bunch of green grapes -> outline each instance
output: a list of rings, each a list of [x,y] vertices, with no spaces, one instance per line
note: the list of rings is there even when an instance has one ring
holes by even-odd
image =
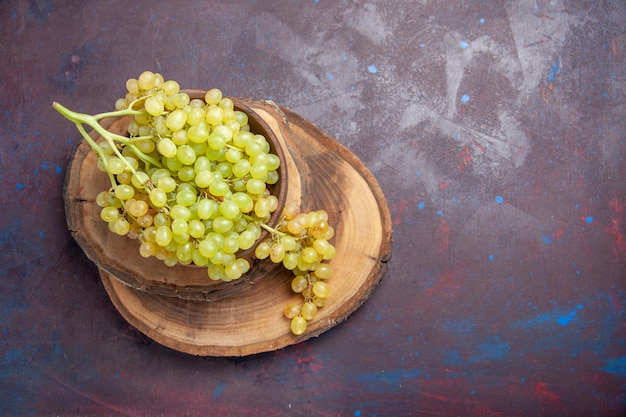
[[[285,268],[292,271],[294,276],[291,282],[291,290],[302,295],[304,302],[287,305],[284,310],[284,316],[291,320],[291,330],[296,335],[302,335],[306,330],[308,321],[314,319],[319,308],[324,307],[330,291],[329,285],[325,281],[332,276],[332,267],[326,262],[334,258],[336,251],[334,246],[330,242],[334,235],[334,230],[328,221],[328,213],[323,210],[311,211],[307,213],[300,213],[297,207],[289,205],[284,208],[282,220],[272,233],[271,237],[261,242],[255,249],[255,255],[259,260],[268,258],[275,263],[282,263]]]
[[[251,132],[247,114],[235,109],[232,101],[215,88],[207,91],[203,99],[191,99],[174,80],[166,80],[158,73],[145,71],[137,78],[126,81],[126,96],[117,100],[113,111],[92,116],[74,112],[55,102],[52,106],[74,123],[98,157],[98,168],[109,176],[111,187],[101,191],[96,198],[101,217],[111,232],[138,240],[140,256],[158,258],[170,267],[180,263],[206,267],[208,276],[214,280],[230,281],[238,279],[250,270],[250,262],[237,254],[253,247],[265,228],[272,236],[258,245],[254,252],[258,259],[268,259],[294,272],[292,290],[304,296],[304,304],[286,307],[285,315],[292,320],[291,329],[296,336],[304,333],[307,323],[325,303],[329,290],[325,280],[331,276],[330,266],[325,261],[334,258],[335,248],[329,242],[334,232],[323,210],[302,214],[293,206],[286,207],[280,224],[274,228],[267,225],[278,206],[278,198],[270,192],[271,185],[279,181],[280,158],[273,153],[267,140],[263,135]],[[102,118],[130,116],[126,137],[107,131],[98,123]],[[105,140],[96,143],[87,133],[83,125],[88,125]]]

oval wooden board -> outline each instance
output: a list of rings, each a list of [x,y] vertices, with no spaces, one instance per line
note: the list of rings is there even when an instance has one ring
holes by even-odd
[[[214,301],[196,301],[164,296],[135,289],[124,284],[108,271],[100,268],[100,275],[112,302],[126,320],[140,331],[157,342],[176,350],[194,355],[209,356],[242,356],[275,350],[319,335],[343,321],[366,301],[382,278],[391,255],[392,226],[386,200],[375,178],[367,168],[353,153],[305,119],[287,109],[277,107],[273,102],[248,100],[248,104],[274,129],[281,131],[300,175],[303,209],[325,209],[336,232],[333,242],[338,253],[330,263],[334,274],[328,281],[331,291],[327,304],[310,323],[305,334],[297,337],[291,333],[288,319],[281,313],[287,304],[301,301],[301,296],[292,292],[290,288],[291,273],[280,268],[276,269],[273,277],[261,281],[244,292]]]

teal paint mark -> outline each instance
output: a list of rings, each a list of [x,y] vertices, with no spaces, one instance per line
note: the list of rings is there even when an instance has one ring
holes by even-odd
[[[214,396],[213,397],[214,401],[217,401],[221,395],[226,385],[225,383],[222,383],[218,384],[214,392]]]

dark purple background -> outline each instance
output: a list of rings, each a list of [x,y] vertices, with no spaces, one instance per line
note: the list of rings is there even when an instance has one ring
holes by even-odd
[[[135,2],[129,1],[0,1],[0,191],[0,308],[1,326],[0,415],[176,416],[623,416],[626,412],[625,268],[626,254],[626,101],[626,6],[623,1],[338,1],[320,0]],[[150,68],[188,88],[220,88],[228,95],[271,99],[313,121],[360,157],[375,175],[387,197],[394,225],[393,255],[388,273],[367,303],[343,323],[318,338],[274,352],[243,358],[200,358],[173,351],[148,340],[126,323],[110,303],[95,270],[69,235],[64,218],[62,187],[68,158],[80,138],[76,130],[50,107],[54,99],[76,110],[93,113],[108,110],[123,92],[124,81]]]

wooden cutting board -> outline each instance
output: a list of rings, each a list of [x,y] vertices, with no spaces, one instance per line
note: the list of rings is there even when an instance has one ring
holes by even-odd
[[[102,281],[114,305],[125,319],[140,331],[161,344],[189,354],[208,356],[242,356],[279,349],[321,334],[344,320],[368,299],[382,278],[391,255],[392,226],[385,198],[375,178],[367,168],[353,153],[304,118],[272,102],[247,99],[233,99],[268,125],[280,144],[288,170],[286,191],[289,200],[300,201],[302,210],[323,209],[329,213],[329,222],[336,229],[333,242],[338,254],[330,262],[334,275],[327,281],[332,290],[327,303],[310,323],[305,334],[298,336],[291,334],[289,322],[281,312],[288,303],[301,301],[301,296],[290,290],[291,272],[265,264],[255,265],[257,279],[241,279],[232,283],[214,283],[190,273],[190,266],[165,267],[159,260],[140,258],[136,241],[112,235],[100,219],[94,196],[106,186],[107,178],[96,169],[93,154],[80,145],[70,164],[65,191],[68,225],[74,236],[89,258],[98,265]],[[131,264],[139,276],[129,280],[119,266]],[[123,134],[126,125],[118,121],[107,126]],[[212,285],[222,295],[210,297]],[[155,285],[155,275],[167,276]]]

